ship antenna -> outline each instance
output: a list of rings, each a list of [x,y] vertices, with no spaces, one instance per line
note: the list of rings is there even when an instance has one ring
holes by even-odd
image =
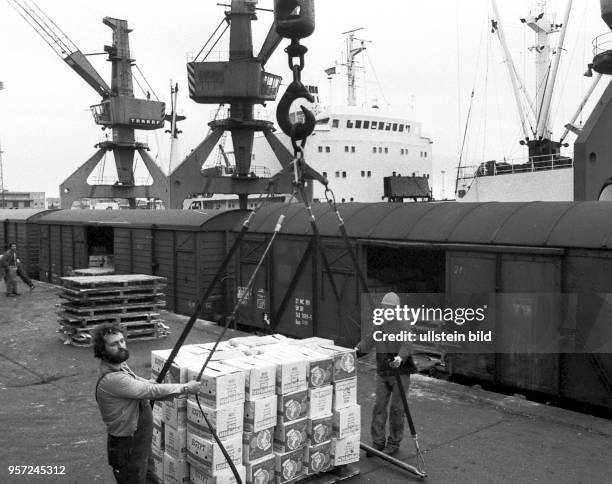
[[[356,87],[355,64],[355,56],[365,50],[365,41],[361,41],[361,46],[354,48],[355,36],[355,32],[363,30],[363,26],[349,31],[343,32],[342,35],[347,35],[347,64],[348,92],[348,106],[356,106]]]

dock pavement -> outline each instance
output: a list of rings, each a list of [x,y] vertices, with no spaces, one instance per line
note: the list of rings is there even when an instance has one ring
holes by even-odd
[[[410,385],[409,400],[427,467],[428,478],[421,480],[375,457],[367,458],[362,451],[359,464],[360,474],[346,482],[383,484],[421,482],[432,484],[470,483],[513,484],[603,484],[612,482],[612,421],[457,384],[414,374]],[[114,483],[106,459],[106,435],[93,394],[98,371],[98,361],[94,359],[91,349],[64,345],[57,332],[58,326],[55,306],[60,302],[56,286],[37,282],[34,292],[23,291],[19,297],[7,298],[0,292],[0,408],[2,425],[0,435],[0,483]],[[130,344],[130,365],[140,376],[150,376],[150,351],[173,347],[188,319],[184,317],[163,311],[162,315],[172,334],[163,339]],[[369,425],[375,390],[373,358],[360,359],[358,370],[358,395],[362,410],[362,442],[369,443]],[[9,475],[9,465],[65,466],[65,475]],[[203,343],[215,340],[221,330],[218,326],[199,320],[186,343]],[[398,458],[414,465],[414,447],[406,424],[406,434]],[[227,338],[242,334],[230,329]]]

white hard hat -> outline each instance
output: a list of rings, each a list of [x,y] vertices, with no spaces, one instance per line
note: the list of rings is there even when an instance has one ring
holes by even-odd
[[[399,306],[400,304],[400,299],[398,295],[394,292],[390,292],[386,294],[385,294],[383,298],[382,299],[381,304],[385,305],[394,306]]]

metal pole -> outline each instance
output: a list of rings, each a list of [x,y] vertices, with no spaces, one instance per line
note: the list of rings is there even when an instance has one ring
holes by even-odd
[[[373,448],[361,442],[359,447],[368,453],[380,458],[415,475],[421,478],[427,477],[427,474],[421,471],[415,467],[408,464]]]
[[[560,139],[560,142],[563,143],[563,142],[571,130],[567,127],[573,125],[584,108],[602,77],[602,73],[596,73],[591,86],[575,113],[567,125],[565,130],[563,134]]]
[[[548,126],[548,120],[550,112],[551,102],[556,80],[558,70],[569,18],[572,6],[572,0],[568,0],[558,44],[552,66],[551,70],[550,81],[547,86],[545,96],[544,102],[536,131],[536,136],[541,139],[546,137],[546,133]]]
[[[529,139],[529,134],[527,126],[527,116],[523,108],[519,92],[523,91],[523,84],[519,77],[508,49],[506,40],[499,15],[498,8],[496,0],[491,0],[496,24],[495,31],[500,41],[509,73],[519,118],[525,139]]]

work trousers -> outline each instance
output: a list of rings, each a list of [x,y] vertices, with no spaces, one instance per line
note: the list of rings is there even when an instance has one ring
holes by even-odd
[[[4,279],[6,284],[6,294],[8,295],[17,294],[17,268],[15,267],[9,266],[6,271]]]
[[[129,437],[117,437],[109,434],[107,443],[108,457],[108,463],[113,469],[114,476],[118,484],[147,484],[147,469],[151,449],[152,433],[152,415],[151,408],[148,401],[142,399],[139,409],[140,409],[137,429],[133,436]]]
[[[401,441],[403,437],[405,416],[401,393],[398,387],[395,375],[387,376],[383,376],[376,374],[376,398],[372,416],[371,429],[371,434],[374,445],[382,447],[386,445],[390,447],[399,447]],[[401,374],[402,384],[407,395],[410,382],[410,374]],[[386,428],[388,413],[387,408],[391,400],[389,416],[389,437],[387,441],[386,437]]]

